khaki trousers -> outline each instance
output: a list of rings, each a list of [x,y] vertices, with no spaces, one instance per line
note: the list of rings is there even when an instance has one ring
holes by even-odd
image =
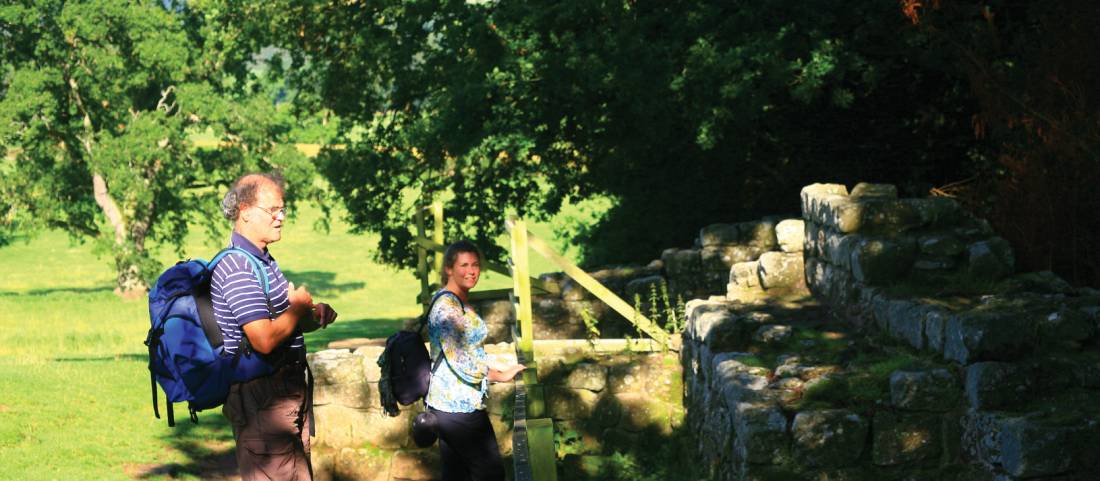
[[[236,443],[236,457],[242,481],[312,481],[312,469],[310,459],[310,418],[308,410],[312,395],[308,392],[304,364],[295,364],[284,367],[273,375],[233,385],[223,409],[223,413],[231,423]]]

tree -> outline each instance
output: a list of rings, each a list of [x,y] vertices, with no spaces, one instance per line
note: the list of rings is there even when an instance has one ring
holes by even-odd
[[[380,258],[396,264],[411,264],[412,199],[432,196],[450,200],[447,238],[472,237],[498,255],[495,243],[507,211],[538,218],[555,213],[564,202],[601,194],[614,200],[598,226],[580,232],[587,263],[652,260],[664,246],[688,245],[695,230],[708,223],[737,221],[764,214],[797,213],[797,190],[807,182],[899,181],[907,194],[919,193],[968,172],[967,155],[980,156],[980,146],[969,133],[972,100],[966,98],[964,82],[939,52],[924,52],[926,34],[910,24],[896,2],[810,0],[621,2],[388,0],[367,2],[279,0],[249,4],[265,11],[240,28],[243,34],[292,52],[292,84],[345,119],[342,142],[348,149],[324,151],[319,165],[347,208],[353,226],[381,233]]]
[[[205,12],[184,2],[109,0],[26,0],[0,6],[0,145],[11,153],[0,180],[0,231],[58,228],[80,239],[96,239],[111,252],[117,273],[117,292],[129,295],[142,293],[160,267],[149,251],[150,241],[167,243],[178,250],[191,222],[200,221],[212,227],[219,226],[219,189],[245,171],[279,169],[294,186],[289,194],[312,195],[313,166],[285,140],[293,124],[291,116],[275,108],[266,82],[249,71],[253,48],[208,25]],[[190,148],[189,134],[209,131],[223,142],[223,147],[202,151]]]
[[[1100,61],[1093,50],[1100,39],[1100,6],[1091,1],[1031,2],[1023,0],[991,0],[976,2],[907,0],[901,3],[916,27],[929,35],[929,49],[949,58],[967,80],[968,92],[978,103],[973,122],[973,134],[988,144],[991,153],[965,182],[955,183],[944,192],[962,199],[969,207],[991,220],[996,230],[1013,243],[1018,268],[1025,271],[1052,270],[1075,284],[1100,286],[1100,197],[1095,194],[1100,178],[1100,99],[1095,86],[1100,82]]]

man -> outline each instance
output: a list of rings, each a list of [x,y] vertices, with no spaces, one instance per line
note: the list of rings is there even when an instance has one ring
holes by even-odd
[[[272,374],[233,385],[223,409],[233,428],[236,445],[236,457],[243,481],[262,480],[311,480],[310,443],[312,393],[309,388],[303,332],[304,326],[324,326],[336,319],[336,312],[325,304],[314,304],[311,295],[304,286],[296,288],[287,280],[266,247],[281,239],[281,229],[286,216],[283,181],[277,174],[249,174],[238,179],[222,201],[223,212],[227,219],[235,221],[230,245],[246,250],[259,260],[269,283],[269,294],[265,296],[251,262],[241,253],[231,253],[218,263],[212,275],[211,292],[215,316],[224,338],[225,352],[232,354],[243,349],[242,355],[258,355],[275,370]]]

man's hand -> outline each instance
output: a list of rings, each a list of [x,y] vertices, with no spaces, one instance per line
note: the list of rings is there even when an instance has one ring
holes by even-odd
[[[333,322],[334,322],[337,316],[337,312],[325,303],[319,303],[314,306],[314,317],[319,325],[323,329]]]
[[[293,282],[289,282],[288,291],[288,298],[291,305],[290,308],[299,313],[299,317],[305,317],[310,315],[313,308],[314,307],[311,294],[308,291],[305,286],[295,287]]]

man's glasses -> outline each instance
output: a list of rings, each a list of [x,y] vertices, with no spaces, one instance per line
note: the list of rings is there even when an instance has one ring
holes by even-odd
[[[289,217],[289,210],[285,207],[277,208],[266,208],[262,206],[256,205],[253,206],[267,213],[274,219],[278,218],[279,214],[282,214],[284,218]]]

